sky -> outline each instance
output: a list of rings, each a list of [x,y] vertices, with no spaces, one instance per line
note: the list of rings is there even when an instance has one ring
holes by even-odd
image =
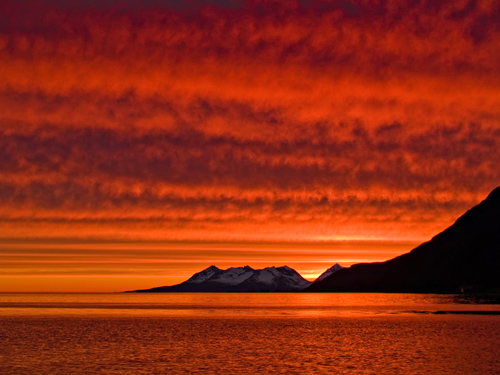
[[[500,182],[500,3],[492,0],[441,1],[339,0],[322,1],[156,0],[74,0],[5,0],[0,3],[0,292],[108,292],[175,284],[213,264],[221,268],[249,265],[255,268],[288,264],[310,280],[337,262],[346,266],[360,262],[382,261],[406,252],[449,226],[468,209],[482,201]]]

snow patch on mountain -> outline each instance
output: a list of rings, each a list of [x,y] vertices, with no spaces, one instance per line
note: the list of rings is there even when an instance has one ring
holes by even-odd
[[[311,283],[303,278],[299,273],[287,266],[281,267],[270,267],[255,271],[254,275],[244,281],[246,286],[251,284],[258,285],[266,285],[270,287],[274,287],[278,290],[301,290],[310,285]]]
[[[193,275],[193,276],[186,281],[186,283],[201,283],[206,281],[213,277],[215,275],[221,272],[222,270],[217,267],[213,265]]]
[[[266,268],[262,270],[257,270],[254,276],[253,275],[252,281],[253,281],[266,284],[272,284],[274,280],[277,275],[271,270],[268,268]]]
[[[253,275],[255,271],[249,266],[243,267],[232,267],[213,276],[209,281],[214,282],[221,283],[231,285],[235,285],[239,284],[247,279]]]
[[[319,276],[314,282],[317,282],[322,280],[326,278],[343,268],[345,268],[338,264],[335,264],[335,265],[328,269]]]

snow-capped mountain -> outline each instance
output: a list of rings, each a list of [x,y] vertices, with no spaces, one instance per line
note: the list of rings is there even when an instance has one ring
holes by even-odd
[[[273,266],[259,270],[255,270],[253,274],[239,285],[242,291],[299,291],[305,288],[312,283],[306,280],[298,273],[293,269],[287,266],[277,267],[277,268]]]
[[[201,283],[213,277],[213,276],[221,271],[220,269],[213,265],[200,272],[196,273],[190,278],[185,282],[192,283]]]
[[[345,268],[338,264],[335,264],[335,265],[328,269],[319,276],[314,282],[317,282],[322,280],[336,272],[343,268]]]
[[[293,269],[287,266],[277,267],[270,267],[255,270],[248,266],[242,267],[232,267],[224,270],[212,265],[204,270],[195,274],[190,278],[181,284],[136,291],[137,292],[288,292],[299,291],[309,286],[311,283],[303,278],[300,274]]]
[[[212,282],[230,285],[237,285],[244,281],[250,277],[254,274],[255,270],[248,266],[242,267],[232,267],[226,270],[221,270],[214,266],[211,266],[215,271],[209,279]],[[192,278],[187,280],[188,283],[195,275]]]

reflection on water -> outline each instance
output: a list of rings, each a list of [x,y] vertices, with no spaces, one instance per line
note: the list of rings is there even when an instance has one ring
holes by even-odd
[[[0,374],[80,374],[95,373],[110,374],[243,373],[412,373],[492,374],[500,373],[500,315],[474,315],[462,313],[499,313],[500,307],[497,300],[462,296],[379,294],[154,294],[73,295],[0,295]],[[458,313],[436,314],[437,311]]]
[[[276,294],[214,293],[160,293],[153,294],[0,294],[0,316],[16,315],[101,315],[172,316],[219,316],[229,317],[290,315],[291,316],[339,316],[381,314],[426,313],[456,311],[500,314],[500,296],[438,295],[410,294],[368,294],[358,293],[314,294],[280,293]]]
[[[500,295],[485,295],[465,294],[461,294],[459,295],[453,295],[452,299],[454,303],[463,304],[500,304]]]

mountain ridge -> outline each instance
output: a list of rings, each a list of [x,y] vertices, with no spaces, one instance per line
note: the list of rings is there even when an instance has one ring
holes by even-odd
[[[349,268],[342,269],[305,289],[304,292],[395,292],[418,293],[458,293],[463,291],[484,292],[500,290],[500,219],[500,187],[497,187],[480,203],[467,211],[449,227],[409,252],[384,262],[355,264]]]
[[[316,278],[313,282],[314,283],[318,282],[322,280],[336,272],[344,268],[340,264],[336,263],[336,264],[323,272],[320,276]]]
[[[213,265],[197,273],[196,273],[187,280],[179,284],[171,286],[165,286],[147,289],[131,291],[140,293],[155,292],[294,292],[302,290],[312,283],[305,279],[296,271],[288,266],[274,267],[268,267],[261,269],[254,269],[248,266],[240,267],[231,267],[225,270],[220,269]]]

